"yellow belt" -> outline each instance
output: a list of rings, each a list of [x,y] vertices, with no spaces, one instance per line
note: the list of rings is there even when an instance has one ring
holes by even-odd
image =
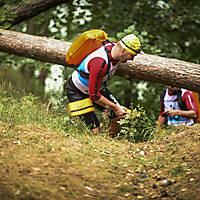
[[[94,111],[93,103],[92,102],[90,98],[88,98],[78,101],[69,103],[68,105],[70,113],[70,115],[73,116],[71,117],[80,115]]]

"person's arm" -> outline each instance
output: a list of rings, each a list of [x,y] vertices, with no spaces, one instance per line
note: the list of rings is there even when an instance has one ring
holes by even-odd
[[[162,126],[163,126],[167,119],[167,116],[163,114],[164,112],[164,108],[161,102],[162,94],[161,92],[160,97],[160,113],[158,119],[158,124],[157,128],[161,127]]]
[[[167,118],[165,116],[159,115],[158,120],[158,127],[159,127],[163,126]]]
[[[103,59],[99,57],[94,57],[88,64],[88,69],[90,73],[89,74],[89,96],[92,101],[96,101],[100,99],[102,95],[100,93],[101,86],[103,78],[106,74],[107,70],[107,65],[104,59]]]
[[[101,94],[100,95],[100,90],[103,78],[106,74],[107,70],[107,64],[104,59],[98,57],[93,59],[88,63],[88,68],[90,72],[89,79],[89,95],[91,100],[100,105],[106,108],[109,108],[114,111],[117,116],[123,115],[126,111],[125,108],[119,105],[115,104],[111,101],[110,101],[105,97]]]
[[[187,111],[183,111],[183,109],[180,114],[180,115],[191,118],[195,118],[194,119],[198,117],[198,111],[197,106],[195,102],[194,98],[191,92],[189,91],[188,91],[184,93],[183,98],[184,102],[185,102],[188,109],[188,113]]]
[[[110,101],[105,97],[102,95],[100,99],[94,102],[106,108],[109,108],[114,111],[114,112],[117,116],[121,116],[127,113],[125,107],[123,107],[114,103]]]
[[[168,110],[163,113],[164,114],[168,115],[173,118],[175,116],[181,116],[191,118],[196,118],[197,116],[197,115],[194,110],[186,110],[188,111],[182,110]]]
[[[177,111],[177,115],[180,116],[191,118],[197,118],[197,115],[195,111],[193,110],[186,111],[182,110],[178,110],[180,111]]]

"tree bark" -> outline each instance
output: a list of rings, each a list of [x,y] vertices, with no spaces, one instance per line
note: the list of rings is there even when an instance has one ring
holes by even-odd
[[[38,60],[44,62],[46,62],[58,64],[66,66],[65,57],[67,51],[71,44],[72,43],[65,42],[58,40],[45,37],[37,36],[32,35],[18,32],[0,29],[0,51],[3,52],[10,54],[21,56]]]
[[[160,83],[168,85],[172,85],[194,91],[199,92],[200,92],[200,65],[175,59],[146,54],[142,55],[137,55],[134,60],[133,62],[129,62],[126,64],[121,64],[119,68],[119,70],[117,70],[116,75],[127,77],[135,78],[136,79],[154,82]]]
[[[154,82],[161,83],[168,85],[175,85],[179,87],[198,92],[200,92],[200,65],[196,64],[168,58],[146,54],[142,55],[138,55],[134,61],[130,61],[124,64],[120,64],[116,73],[116,75],[121,76]],[[12,31],[4,30],[0,29],[0,51],[7,53],[34,59],[44,62],[59,64],[68,67],[72,67],[65,62],[65,58],[68,48],[70,47],[71,43],[66,42],[45,37],[35,36],[27,34]]]
[[[0,22],[0,26],[4,24],[4,23],[8,23],[12,26],[13,26],[23,21],[31,18],[37,15],[42,12],[47,10],[60,4],[69,2],[69,0],[32,0],[22,4],[16,6],[9,9],[8,10],[8,15],[11,14],[11,20],[2,21]],[[13,16],[13,13],[15,13],[15,16]]]

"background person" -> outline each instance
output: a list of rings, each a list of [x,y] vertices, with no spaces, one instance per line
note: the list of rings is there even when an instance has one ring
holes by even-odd
[[[96,133],[100,132],[100,123],[94,111],[94,106],[98,108],[101,112],[107,109],[110,111],[109,117],[111,120],[111,124],[115,129],[116,133],[119,129],[119,125],[117,122],[119,119],[124,118],[124,114],[126,114],[126,108],[120,105],[114,96],[108,89],[106,86],[108,81],[114,74],[117,68],[119,62],[124,63],[129,60],[133,60],[136,55],[141,52],[140,46],[141,46],[139,39],[133,34],[131,34],[124,37],[118,42],[108,42],[104,45],[98,49],[87,56],[78,67],[78,69],[73,72],[66,86],[67,90],[67,96],[69,100],[69,109],[71,113],[71,116],[80,116],[84,121],[88,127]]]
[[[161,126],[166,123],[170,126],[176,126],[181,124],[186,125],[193,125],[198,116],[198,112],[196,104],[193,97],[192,92],[187,90],[175,87],[169,86],[163,90],[160,97],[160,103],[161,101],[160,108],[160,114],[158,118],[158,125]]]

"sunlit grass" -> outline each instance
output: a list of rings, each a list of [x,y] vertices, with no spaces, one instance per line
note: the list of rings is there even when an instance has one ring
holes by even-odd
[[[4,87],[4,84],[0,89],[0,108],[1,122],[5,122],[10,124],[10,126],[14,126],[18,124],[30,124],[34,125],[35,123],[50,128],[58,130],[63,130],[66,128],[66,124],[69,119],[67,110],[65,114],[60,112],[57,112],[53,111],[47,112],[46,107],[47,105],[39,101],[39,98],[34,96],[30,94],[26,96],[21,96],[17,92],[13,92],[12,87]]]
[[[196,183],[199,179],[199,166],[198,162],[199,144],[198,133],[194,134],[196,130],[200,129],[198,125],[190,128],[159,130],[152,138],[148,131],[144,140],[143,136],[138,134],[142,127],[146,127],[146,130],[153,130],[150,123],[146,123],[149,119],[143,117],[143,124],[139,124],[139,117],[135,124],[131,124],[135,118],[125,120],[126,129],[120,137],[110,138],[107,133],[108,130],[96,135],[91,133],[89,129],[78,119],[71,120],[68,115],[63,106],[50,111],[46,111],[46,105],[37,98],[30,94],[25,96],[19,94],[15,96],[13,91],[3,87],[0,90],[0,116],[1,114],[0,126],[0,199],[32,199],[39,200],[48,199],[52,200],[56,199],[65,200],[93,199],[97,200],[104,199],[108,200],[119,199],[151,199],[155,198],[160,199],[165,195],[173,199],[173,197],[186,200],[191,190],[197,191],[198,186]],[[178,137],[179,131],[187,133],[182,137]],[[137,134],[130,137],[129,130]],[[195,192],[193,199],[195,200]]]

